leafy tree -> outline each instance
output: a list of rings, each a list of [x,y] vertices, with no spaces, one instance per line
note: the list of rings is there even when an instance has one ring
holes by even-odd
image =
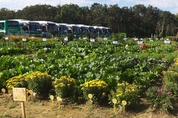
[[[104,26],[109,27],[111,28],[113,33],[123,32],[127,33],[127,36],[132,37],[149,37],[153,35],[159,37],[163,37],[168,35],[172,35],[175,36],[177,32],[178,22],[178,14],[174,15],[167,11],[163,11],[157,8],[150,5],[147,7],[141,4],[138,4],[132,7],[124,7],[120,8],[117,4],[107,6],[105,3],[104,5],[99,3],[93,3],[90,8],[89,6],[80,7],[75,4],[69,4],[53,6],[44,4],[43,5],[39,4],[32,6],[26,6],[24,9],[16,11],[10,10],[5,8],[1,8],[0,11],[0,19],[14,19],[14,18],[18,19],[39,20],[43,20],[73,24],[83,24],[97,26]]]
[[[19,10],[17,13],[16,18],[32,20],[41,20],[54,21],[54,19],[56,15],[57,8],[50,5],[37,5],[33,6],[28,6],[23,9],[24,10]]]
[[[59,18],[60,22],[69,23],[75,23],[75,24],[80,22],[80,17],[81,13],[80,12],[81,10],[79,6],[74,4],[72,4],[66,5],[68,4],[64,5],[61,7],[60,13],[59,11],[57,15],[58,15],[58,20]]]
[[[6,8],[1,8],[0,11],[0,18],[1,20],[8,19],[13,19],[15,16],[15,11],[10,10]]]

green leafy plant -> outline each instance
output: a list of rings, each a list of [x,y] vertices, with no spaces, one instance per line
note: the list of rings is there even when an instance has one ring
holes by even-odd
[[[177,97],[178,95],[178,83],[172,82],[166,82],[164,85],[165,89],[171,92],[173,96]]]
[[[4,38],[3,37],[2,33],[1,35],[0,33],[0,39]]]
[[[172,110],[173,110],[172,98],[172,94],[171,92],[166,90],[167,89],[156,87],[150,87],[152,88],[148,88],[146,92],[146,97],[149,102],[150,100],[151,106],[151,108],[154,108],[163,110],[169,112]]]

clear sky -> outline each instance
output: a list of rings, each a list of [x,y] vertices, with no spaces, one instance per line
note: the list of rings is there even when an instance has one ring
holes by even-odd
[[[169,11],[174,14],[177,14],[178,12],[178,1],[176,0],[0,0],[0,9],[2,8],[6,8],[12,10],[21,10],[27,6],[29,6],[39,4],[45,4],[54,6],[68,4],[76,4],[80,6],[86,6],[90,7],[93,3],[99,3],[103,5],[106,4],[109,6],[109,5],[118,4],[118,6],[122,8],[122,7],[127,6],[127,7],[131,7],[138,4],[142,4],[147,7],[149,5],[150,5],[164,11]]]

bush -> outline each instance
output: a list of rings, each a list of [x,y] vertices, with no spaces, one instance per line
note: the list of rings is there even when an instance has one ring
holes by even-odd
[[[112,102],[113,99],[116,99],[117,100],[117,104],[118,106],[122,106],[122,101],[126,101],[126,103],[127,103],[125,107],[129,107],[135,105],[137,103],[138,99],[137,100],[138,96],[138,91],[136,85],[127,83],[128,82],[123,81],[122,83],[118,83],[115,91],[111,90],[109,98],[110,102],[110,104],[114,104]]]
[[[60,96],[62,98],[67,98],[72,96],[75,90],[76,84],[75,83],[75,79],[65,76],[64,76],[60,77],[60,78],[55,80],[54,83],[54,88],[57,96]]]
[[[32,90],[33,92],[38,94],[39,96],[44,97],[48,96],[49,92],[52,88],[52,77],[46,73],[44,73],[37,71],[38,72],[29,73],[31,74],[27,75],[28,81],[28,89]]]
[[[10,90],[14,88],[15,87],[25,87],[26,89],[27,85],[27,78],[25,76],[21,75],[17,76],[15,76],[11,78],[9,78],[6,82],[6,86],[8,90]]]
[[[2,33],[1,35],[0,33],[0,39],[4,38],[3,37]]]
[[[88,99],[89,101],[88,94],[92,94],[93,96],[93,102],[97,104],[100,104],[105,97],[105,96],[108,91],[108,85],[105,81],[97,79],[93,80],[92,80],[88,82],[84,82],[86,83],[82,84],[82,88],[81,89],[83,92],[84,97],[87,101]]]
[[[173,96],[177,97],[178,95],[178,83],[172,82],[166,82],[164,86],[165,86],[166,90],[170,91],[171,92]]]
[[[152,88],[148,88],[148,90],[146,92],[146,97],[148,101],[150,101],[152,109],[153,108],[160,109],[168,112],[172,110],[173,110],[172,98],[172,94],[171,92],[164,89],[165,88],[154,87],[150,87]]]

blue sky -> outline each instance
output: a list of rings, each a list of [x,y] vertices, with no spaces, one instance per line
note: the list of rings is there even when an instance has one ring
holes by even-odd
[[[109,5],[118,4],[119,7],[125,7],[123,6],[131,7],[137,4],[142,4],[146,6],[150,5],[157,8],[162,10],[165,11],[169,11],[174,14],[177,14],[178,12],[178,4],[177,0],[0,0],[0,8],[6,8],[12,10],[17,10],[25,8],[27,6],[29,6],[39,4],[45,4],[54,6],[68,4],[76,4],[80,6],[89,6],[89,7],[94,3],[107,4],[109,7]]]

